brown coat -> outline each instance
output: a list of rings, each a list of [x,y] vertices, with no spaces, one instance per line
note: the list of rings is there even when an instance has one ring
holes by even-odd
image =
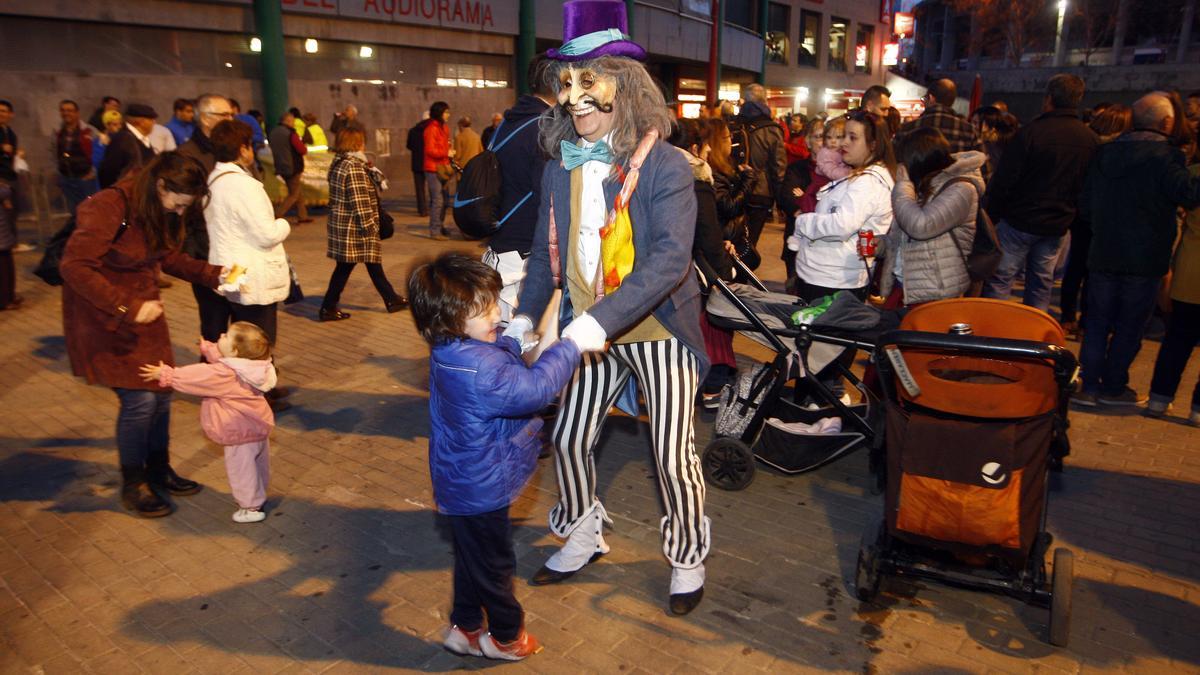
[[[338,262],[363,263],[382,263],[382,258],[379,231],[379,196],[364,161],[349,154],[340,153],[335,158],[328,173],[329,195],[329,214],[327,220],[327,256]]]
[[[86,378],[89,383],[119,388],[164,390],[156,385],[143,382],[137,372],[141,364],[162,362],[173,365],[172,347],[165,315],[148,324],[136,324],[133,319],[144,302],[161,299],[155,278],[155,265],[160,263],[164,271],[185,280],[214,288],[218,285],[221,268],[190,257],[178,251],[149,253],[142,228],[131,216],[122,235],[113,243],[129,204],[132,179],[118,182],[114,190],[103,190],[78,207],[76,230],[68,241],[60,267],[63,278],[63,318],[67,349],[74,375]]]

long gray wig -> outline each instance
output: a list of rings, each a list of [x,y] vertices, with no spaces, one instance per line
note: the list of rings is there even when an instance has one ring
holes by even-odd
[[[611,149],[618,164],[625,164],[634,152],[642,137],[652,129],[656,129],[664,142],[671,134],[673,116],[666,104],[662,92],[641,63],[625,57],[603,56],[595,59],[571,63],[555,62],[546,75],[556,96],[561,91],[560,74],[570,64],[579,69],[590,69],[597,73],[613,77],[616,82],[616,92],[613,103],[615,117],[611,140]],[[575,142],[579,137],[575,130],[572,118],[561,105],[556,104],[543,114],[539,123],[541,147],[551,157],[557,159],[561,156],[560,141]]]

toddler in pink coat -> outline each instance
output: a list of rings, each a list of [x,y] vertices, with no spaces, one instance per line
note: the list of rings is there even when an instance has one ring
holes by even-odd
[[[201,339],[199,350],[208,362],[180,367],[146,364],[139,369],[143,379],[180,392],[203,397],[200,414],[202,428],[209,439],[224,446],[225,463],[232,493],[239,507],[231,518],[238,523],[251,523],[263,521],[267,517],[263,511],[269,474],[269,434],[274,425],[274,416],[263,394],[276,385],[276,373],[271,361],[269,342],[263,330],[250,322],[234,322],[215,344]]]

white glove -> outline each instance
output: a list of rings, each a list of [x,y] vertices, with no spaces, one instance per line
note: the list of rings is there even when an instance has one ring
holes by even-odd
[[[786,247],[792,251],[799,251],[802,243],[802,239],[800,235],[794,233],[786,239]]]
[[[585,312],[571,322],[562,332],[561,339],[569,339],[575,342],[581,352],[596,351],[603,351],[607,335],[605,331],[592,316]]]
[[[518,341],[521,346],[522,354],[535,347],[538,343],[537,336],[532,333],[533,327],[532,321],[527,315],[517,315],[511,319],[507,327],[501,335],[511,337]]]

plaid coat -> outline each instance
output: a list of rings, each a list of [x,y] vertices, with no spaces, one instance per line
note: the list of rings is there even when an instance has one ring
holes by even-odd
[[[328,177],[329,187],[329,214],[327,224],[328,241],[327,256],[339,262],[368,263],[382,263],[379,233],[379,197],[375,186],[368,174],[366,163],[357,157],[347,154],[338,154],[331,166]]]
[[[952,153],[984,150],[977,129],[973,124],[950,108],[936,103],[930,103],[921,116],[903,125],[897,137],[920,127],[932,127],[940,130],[949,143]]]

